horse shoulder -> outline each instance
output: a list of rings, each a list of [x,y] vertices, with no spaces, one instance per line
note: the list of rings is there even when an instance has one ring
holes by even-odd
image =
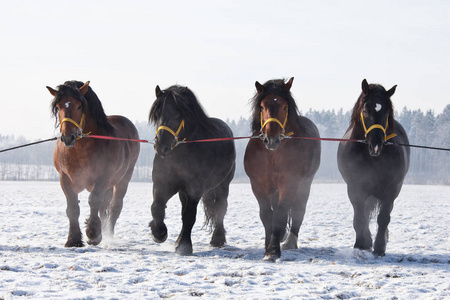
[[[297,122],[299,126],[303,136],[312,137],[320,137],[319,131],[316,125],[308,118],[304,116],[297,116]]]

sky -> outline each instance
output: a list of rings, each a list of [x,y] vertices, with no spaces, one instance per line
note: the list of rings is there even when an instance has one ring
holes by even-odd
[[[0,2],[0,102],[1,106],[0,134],[22,136],[32,140],[50,138],[58,133],[49,108],[52,97],[45,87],[50,86],[54,88],[68,80],[90,81],[108,115],[124,115],[134,122],[147,120],[149,110],[155,98],[156,84],[163,89],[175,84],[187,86],[194,92],[210,116],[232,120],[250,116],[249,100],[255,93],[255,81],[262,83],[270,79],[295,77],[292,92],[301,111],[338,109],[351,110],[361,90],[361,81],[365,78],[371,83],[380,83],[387,89],[399,85],[392,99],[397,110],[407,107],[411,109],[432,110],[438,115],[450,101],[450,92],[448,88],[450,64],[450,1],[333,1],[309,1],[297,0],[275,1],[194,1],[115,1],[41,1],[21,0]]]

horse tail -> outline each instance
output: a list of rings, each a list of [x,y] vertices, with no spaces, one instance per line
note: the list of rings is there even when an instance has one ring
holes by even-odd
[[[375,197],[371,196],[367,199],[365,206],[366,204],[366,211],[370,212],[369,213],[369,219],[371,219],[376,218],[379,212],[381,204],[379,199]]]
[[[203,226],[203,228],[207,227],[211,233],[215,224],[215,210],[216,194],[214,189],[213,189],[204,193],[202,197],[203,207],[204,205],[205,218]]]

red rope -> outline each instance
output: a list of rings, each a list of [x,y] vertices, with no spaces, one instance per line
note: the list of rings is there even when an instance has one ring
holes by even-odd
[[[111,140],[128,141],[138,142],[145,143],[150,143],[150,141],[141,139],[133,139],[123,138],[107,136],[93,135],[86,135],[85,137],[95,138],[98,139]]]

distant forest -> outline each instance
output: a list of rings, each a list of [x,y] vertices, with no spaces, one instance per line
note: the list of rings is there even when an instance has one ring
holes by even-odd
[[[16,150],[0,153],[0,180],[58,180],[58,175],[53,166],[52,155],[55,142],[53,141]],[[406,108],[396,112],[395,118],[402,124],[408,135],[411,144],[437,147],[450,148],[450,105],[447,105],[441,114],[436,115],[433,111],[410,110]],[[411,160],[409,172],[406,179],[406,183],[413,184],[435,184],[450,185],[450,152],[415,148],[411,148]],[[324,111],[310,110],[301,114],[312,120],[319,129],[321,137],[338,138],[342,137],[348,127],[350,118],[350,112],[330,110]],[[319,170],[315,177],[316,182],[343,182],[337,167],[336,157],[338,142],[323,141],[321,163]],[[153,146],[149,144],[141,144],[141,151],[133,177],[133,181],[151,181],[151,173],[154,154]],[[237,152],[235,182],[248,182],[243,166],[243,157],[248,140],[236,140],[236,147]],[[237,120],[226,120],[236,136],[250,136],[250,121],[244,118]],[[20,137],[0,135],[0,149],[33,142]],[[152,140],[155,133],[154,127],[149,125],[145,122],[135,122],[142,139]]]

